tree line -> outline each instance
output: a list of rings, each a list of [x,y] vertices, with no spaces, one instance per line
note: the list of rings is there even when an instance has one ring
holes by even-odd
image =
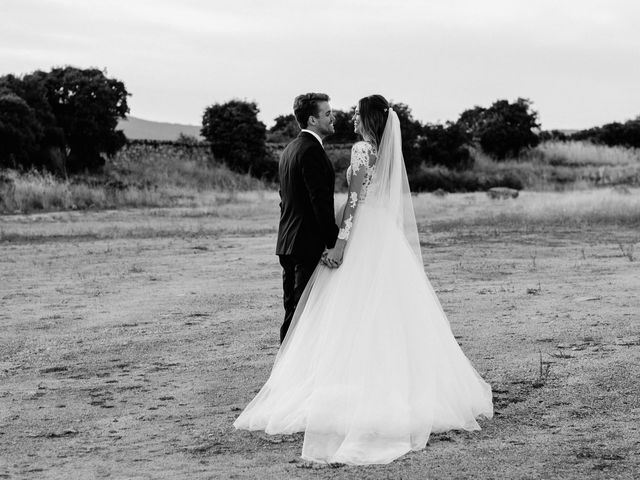
[[[502,99],[487,108],[475,107],[462,113],[457,121],[443,124],[424,124],[414,118],[410,107],[403,103],[392,103],[392,107],[398,115],[401,124],[403,154],[409,175],[422,165],[439,165],[458,170],[467,169],[474,165],[470,149],[477,144],[482,150],[500,160],[518,155],[522,150],[535,146],[540,140],[534,130],[538,128],[537,113],[532,109],[530,100],[520,98],[512,103]],[[259,111],[256,103],[236,100],[224,103],[212,105],[205,110],[201,134],[210,142],[214,155],[224,161],[234,170],[274,178],[277,173],[277,164],[268,158],[267,142],[283,143],[292,140],[300,130],[293,114],[278,116],[270,130],[256,117]],[[328,144],[352,143],[358,140],[351,120],[355,111],[355,106],[348,111],[335,110],[334,133],[325,140]]]
[[[458,171],[470,169],[474,162],[473,149],[480,150],[497,161],[517,158],[525,151],[546,140],[581,140],[604,145],[640,148],[640,116],[624,123],[615,122],[598,127],[578,131],[570,135],[557,130],[541,131],[537,111],[533,110],[532,102],[525,98],[519,98],[512,102],[501,98],[487,107],[476,106],[461,113],[457,120],[443,123],[423,123],[413,117],[411,108],[405,103],[391,103],[399,117],[402,131],[402,146],[405,163],[410,176],[417,173],[421,166],[439,166]],[[279,115],[269,130],[257,119],[258,108],[255,102],[233,100],[226,103],[212,105],[204,111],[202,134],[210,143],[215,156],[224,160],[233,169],[275,178],[277,168],[276,162],[263,160],[269,155],[264,145],[268,142],[285,143],[293,139],[300,130],[293,114]],[[354,105],[349,111],[335,110],[335,133],[324,140],[329,144],[349,144],[358,140],[351,121],[355,110]],[[249,137],[245,134],[249,131],[254,134]]]
[[[129,111],[127,101],[128,93],[122,81],[108,77],[103,70],[64,67],[45,72],[39,70],[23,76],[7,75],[0,77],[0,168],[46,169],[62,175],[99,170],[107,157],[114,155],[127,141],[122,131],[116,129],[119,120],[124,119]],[[516,157],[545,140],[588,140],[596,143],[640,148],[640,117],[623,123],[613,123],[577,132],[569,136],[559,131],[541,132],[537,114],[528,98],[519,98],[513,102],[501,99],[486,107],[476,106],[462,112],[457,120],[441,124],[423,123],[415,119],[409,106],[400,102],[392,104],[401,122],[405,163],[410,175],[422,166],[440,166],[460,171],[472,168],[474,160],[472,150],[478,148],[498,161]],[[293,114],[279,115],[270,129],[258,119],[258,103],[234,99],[227,102],[210,105],[204,109],[201,133],[208,143],[215,159],[228,165],[232,170],[271,180],[277,180],[277,162],[269,143],[285,143],[294,138],[300,130]],[[335,134],[327,138],[327,143],[348,144],[357,141],[351,120],[356,106],[347,111],[335,110]]]

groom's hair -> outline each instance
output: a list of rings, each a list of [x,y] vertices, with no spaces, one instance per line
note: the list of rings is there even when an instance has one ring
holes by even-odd
[[[295,117],[301,129],[307,128],[309,116],[317,117],[319,113],[318,103],[331,100],[327,94],[319,93],[305,93],[307,94],[298,95],[294,101],[293,108]]]

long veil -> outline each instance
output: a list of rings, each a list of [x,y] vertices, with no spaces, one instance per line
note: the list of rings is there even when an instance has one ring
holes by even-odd
[[[397,113],[389,107],[389,113],[378,151],[378,157],[374,174],[367,195],[367,204],[374,207],[394,220],[396,224],[403,232],[421,268],[424,268],[415,216],[402,149],[400,122]]]
[[[239,428],[264,431],[268,434],[305,432],[301,457],[307,460],[356,464],[386,463],[409,451],[424,448],[431,433],[455,429],[476,430],[480,428],[476,420],[479,415],[493,416],[491,388],[478,374],[465,356],[452,333],[445,314],[423,268],[414,210],[402,153],[400,124],[397,114],[390,109],[378,150],[376,165],[363,202],[356,210],[342,265],[337,270],[318,264],[302,295],[287,334],[279,350],[269,379],[233,425]]]

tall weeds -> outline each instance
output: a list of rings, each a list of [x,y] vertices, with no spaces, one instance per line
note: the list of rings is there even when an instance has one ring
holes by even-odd
[[[77,175],[68,180],[44,172],[34,171],[23,173],[7,170],[4,175],[13,181],[14,188],[3,194],[9,198],[0,198],[0,212],[81,209],[94,208],[102,209],[108,208],[152,206],[197,205],[211,200],[209,193],[262,190],[269,188],[267,184],[246,174],[239,174],[214,161],[205,147],[189,147],[174,145],[159,145],[138,143],[128,146],[107,162],[101,174]]]
[[[509,174],[521,181],[525,189],[544,191],[552,190],[557,191],[619,185],[640,186],[640,150],[617,147],[610,147],[588,144],[581,142],[561,142],[552,141],[545,142],[518,158],[498,162],[479,151],[472,152],[475,159],[473,171],[480,175]]]
[[[529,153],[529,158],[553,165],[586,166],[584,165],[605,166],[622,166],[627,165],[640,166],[640,150],[616,146],[612,147],[603,145],[597,145],[589,142],[579,141],[570,141],[566,142],[556,141],[548,141],[540,144]]]

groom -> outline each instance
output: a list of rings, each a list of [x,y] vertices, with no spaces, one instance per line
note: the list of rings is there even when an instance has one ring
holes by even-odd
[[[307,93],[296,97],[293,106],[295,118],[302,130],[296,139],[287,145],[281,156],[279,167],[281,210],[276,249],[283,271],[283,283],[285,316],[280,331],[280,343],[284,339],[301,296],[325,249],[334,247],[339,232],[335,221],[333,193],[336,173],[323,148],[323,139],[334,132],[334,117],[329,102],[329,96],[321,93]],[[329,267],[338,267],[338,263],[330,263]]]

